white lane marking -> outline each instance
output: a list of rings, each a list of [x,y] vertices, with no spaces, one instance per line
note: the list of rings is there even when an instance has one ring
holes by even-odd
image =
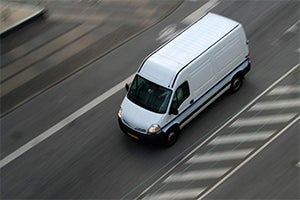
[[[294,32],[298,29],[298,25],[300,22],[300,20],[298,20],[298,21],[287,29],[284,33],[284,35],[288,33],[290,33]]]
[[[188,154],[171,167],[169,170],[162,175],[142,192],[134,199],[139,199],[155,185],[163,179],[168,175],[177,167],[181,164],[189,157],[201,147],[204,145],[225,127],[229,124],[234,120],[242,113],[252,105],[260,98],[267,93],[276,85],[285,78],[289,75],[300,66],[300,64],[298,64],[293,67],[267,88],[260,94],[257,96],[242,109],[237,113],[229,119],[215,131],[205,140],[188,153]],[[126,194],[123,198],[124,198],[135,190],[139,185],[138,186],[134,188]],[[171,162],[174,161],[173,159]]]
[[[207,169],[203,170],[193,171],[182,173],[178,173],[170,175],[167,179],[163,181],[164,183],[177,182],[191,181],[207,179],[213,179],[218,178],[225,174],[225,173],[231,169],[232,168],[218,168],[216,169]]]
[[[235,150],[225,151],[208,153],[201,155],[195,155],[190,159],[186,162],[189,163],[196,163],[211,162],[229,160],[233,160],[245,158],[246,156],[254,150],[254,148],[248,148],[250,149],[245,149]]]
[[[279,86],[270,91],[267,95],[269,96],[272,95],[281,95],[295,93],[300,93],[300,87],[299,85],[295,86],[291,86],[285,85],[287,86]]]
[[[296,165],[296,167],[300,168],[300,160]]]
[[[221,2],[218,0],[211,0],[209,1],[202,6],[191,14],[189,15],[181,21],[181,23],[186,24],[190,24],[194,22],[194,21],[198,19],[206,13],[208,12],[219,4]]]
[[[273,134],[275,133],[275,130],[270,130],[272,131],[265,131],[249,133],[236,134],[226,135],[222,135],[217,137],[208,144],[211,145],[215,145],[226,144],[237,143],[250,142],[255,141],[264,140],[268,138]]]
[[[230,127],[234,127],[249,126],[262,125],[269,124],[284,123],[289,121],[297,115],[297,113],[291,113],[289,114],[270,115],[268,116],[260,116],[248,118],[242,118],[238,119],[230,125]]]
[[[188,25],[192,23],[208,12],[213,8],[219,4],[221,2],[218,0],[210,0],[191,14],[189,15],[180,22],[181,24]],[[161,43],[165,42],[172,38],[173,37],[181,31],[181,29],[177,29],[177,25],[175,24],[170,24],[161,31],[156,39],[156,41],[158,41]]]
[[[214,190],[231,176],[242,167],[246,164],[259,153],[264,150],[267,146],[281,135],[288,129],[298,121],[300,120],[300,116],[299,116],[291,122],[279,132],[267,142],[257,150],[241,163],[227,174],[219,181],[212,187],[197,199],[199,200],[204,198]]]
[[[147,195],[142,199],[148,200],[152,200],[151,199],[155,200],[159,199],[167,199],[165,200],[175,199],[173,200],[177,199],[181,200],[182,199],[186,199],[195,198],[205,190],[207,188],[197,188],[193,189],[182,189],[172,190],[155,194]]]
[[[298,21],[287,29],[285,31],[281,36],[281,37],[275,40],[271,43],[271,45],[276,46],[278,46],[279,45],[281,40],[282,40],[282,38],[288,34],[295,33],[297,31],[299,22],[300,22],[300,20],[298,20]]]
[[[159,37],[155,39],[157,40],[155,41],[160,41],[161,43],[165,42],[173,37],[179,32],[181,31],[179,30],[177,30],[177,26],[176,24],[172,24],[170,25],[169,25],[159,32]]]
[[[131,81],[133,79],[134,75],[133,73],[132,75],[127,78],[123,81],[112,88],[103,94],[93,100],[89,103],[78,110],[49,129],[42,133],[38,136],[16,150],[4,158],[0,161],[0,169],[12,161],[32,148],[52,135],[56,132],[85,113],[111,96],[122,88],[123,88],[124,84]]]
[[[256,104],[248,110],[252,111],[259,111],[264,110],[281,109],[288,108],[299,107],[300,105],[300,100],[298,99],[291,99],[287,100],[279,100],[275,101],[261,102],[256,103]]]
[[[132,80],[134,75],[131,75],[131,76],[127,78],[112,88],[96,98],[84,106],[56,124],[52,127],[22,146],[18,149],[7,156],[0,161],[0,168],[4,167],[6,165],[26,152],[46,139],[67,125],[87,112],[92,109],[96,106],[110,97],[121,89],[124,88],[124,85]]]

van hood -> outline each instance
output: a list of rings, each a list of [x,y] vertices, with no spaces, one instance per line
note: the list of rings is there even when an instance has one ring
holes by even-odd
[[[122,119],[123,123],[124,123],[131,128],[141,133],[146,134],[149,127],[154,124],[157,124],[161,125],[159,123],[163,115],[164,114],[159,114],[148,110],[141,107],[139,105],[135,104],[129,100],[126,95],[121,105],[122,113]]]

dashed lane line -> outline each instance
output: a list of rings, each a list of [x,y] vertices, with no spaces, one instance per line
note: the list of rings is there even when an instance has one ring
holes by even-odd
[[[181,25],[177,24],[171,24],[167,26],[161,31],[156,39],[156,41],[160,41],[160,43],[163,43],[170,39],[183,30],[181,28],[177,28],[183,25],[188,25],[194,22],[202,16],[218,5],[220,2],[220,0],[210,0],[195,11],[191,14],[184,18],[180,23]]]
[[[195,155],[188,160],[187,163],[189,164],[194,163],[213,162],[228,160],[242,159],[244,158],[254,150],[254,148],[251,148],[247,149],[233,150],[217,152],[207,153],[200,155]]]
[[[285,123],[293,119],[297,114],[298,113],[290,113],[288,114],[271,115],[265,116],[259,116],[248,118],[242,118],[238,119],[231,124],[230,127],[243,127],[248,126],[263,125],[270,124]]]
[[[103,94],[99,96],[84,106],[67,117],[39,135],[10,154],[4,158],[0,161],[0,169],[20,156],[49,137],[70,123],[99,104],[117,92],[122,88],[124,87],[124,84],[130,82],[133,78],[135,74],[133,74]],[[215,7],[218,3],[220,3],[215,0],[211,0],[208,2],[216,2]],[[205,13],[209,11],[208,7],[205,11]],[[197,14],[201,14],[199,10]],[[196,17],[196,15],[193,16]],[[211,6],[210,9],[212,8]]]
[[[244,112],[252,106],[259,99],[264,95],[265,95],[281,81],[289,75],[298,68],[300,64],[298,63],[278,79],[261,93],[257,96],[242,109],[228,120],[216,130],[206,139],[192,150],[185,156],[175,164],[155,181],[140,193],[135,199],[139,199],[144,196],[147,192],[157,184],[164,179],[176,168],[180,165],[192,155],[200,148],[203,146],[217,134],[223,129],[235,120],[240,114]],[[134,189],[130,191],[122,198],[124,198],[129,194],[135,190],[139,185],[137,187],[133,188]],[[254,154],[250,154],[252,155],[247,158],[249,158]]]
[[[167,179],[163,181],[165,183],[176,182],[191,181],[209,179],[214,179],[219,178],[231,169],[230,167],[225,167],[227,168],[221,168],[209,169],[193,171],[182,173],[178,173],[170,175]]]
[[[288,100],[279,100],[264,102],[260,102],[256,103],[253,107],[250,108],[250,111],[259,111],[264,110],[281,109],[297,107],[300,107],[300,100],[298,99],[290,99]]]
[[[220,2],[220,0],[211,0],[209,1],[202,6],[191,14],[181,21],[181,23],[185,24],[189,24],[193,22],[209,11],[213,8],[217,6]]]
[[[188,189],[176,190],[164,192],[148,195],[143,198],[143,200],[168,200],[172,199],[174,200],[189,199],[193,199],[195,198],[205,190],[207,188],[196,188],[194,189]]]
[[[222,135],[217,137],[211,141],[208,145],[217,145],[224,144],[239,143],[257,141],[264,140],[268,138],[275,133],[275,130],[270,130],[272,131],[263,131],[247,133],[242,133],[226,135]]]
[[[296,93],[300,93],[300,87],[299,85],[293,86],[286,85],[284,86],[280,86],[276,87],[271,91],[267,94],[268,96],[273,95],[280,95],[287,94]]]
[[[293,125],[299,121],[300,120],[300,116],[299,116],[293,120],[273,137],[269,140],[262,146],[253,153],[241,163],[236,167],[228,173],[220,180],[213,186],[199,197],[198,200],[200,200],[204,198],[214,190],[231,176],[242,167],[246,164],[259,153],[263,150],[271,143],[275,140],[287,130]]]

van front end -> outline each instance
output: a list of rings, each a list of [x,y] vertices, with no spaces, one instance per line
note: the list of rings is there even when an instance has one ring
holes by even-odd
[[[169,116],[167,112],[170,103],[170,99],[172,94],[172,90],[164,87],[153,82],[137,74],[134,79],[132,83],[128,88],[128,92],[123,101],[121,105],[118,115],[118,119],[121,130],[127,135],[136,140],[145,141],[150,141],[154,143],[161,143],[165,141],[166,135],[164,131],[160,128],[166,124],[165,120],[166,116]]]
[[[156,125],[150,126],[148,131],[146,133],[145,130],[138,130],[135,128],[131,127],[127,124],[125,120],[122,119],[122,116],[120,116],[120,112],[119,111],[118,118],[118,122],[121,129],[123,133],[124,133],[131,138],[137,141],[153,143],[154,144],[160,144],[158,145],[164,144],[165,138],[165,133]],[[151,132],[149,132],[149,130],[154,130]]]

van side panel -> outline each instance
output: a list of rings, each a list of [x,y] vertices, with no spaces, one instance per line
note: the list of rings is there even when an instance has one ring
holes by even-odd
[[[200,59],[193,64],[190,69],[190,77],[191,85],[194,97],[197,98],[203,93],[211,87],[215,81],[216,77],[215,76],[214,70],[212,66],[212,64],[209,58],[204,58],[208,56],[204,55],[203,58],[204,59]]]
[[[215,51],[213,53],[213,59],[214,65],[218,78],[222,78],[231,71],[238,65],[240,64],[242,60],[244,60],[247,55],[247,52],[245,52],[246,47],[242,46],[247,44],[246,43],[242,44],[242,33],[240,32],[241,26],[239,26],[237,30],[234,31],[226,37],[214,47]]]
[[[191,85],[191,89],[193,92],[193,97],[195,101],[211,89],[214,85],[225,77],[244,61],[247,54],[246,40],[243,45],[242,42],[244,34],[241,26],[239,26],[219,41],[206,52],[200,56],[192,63],[186,68],[189,70],[189,74]],[[218,87],[222,87],[226,84],[231,80],[232,76],[221,82],[220,82]],[[213,95],[212,90],[208,96]]]
[[[185,69],[180,72],[176,80],[176,83],[174,89],[178,86],[177,82],[183,82],[183,79],[188,79],[190,84],[191,91],[191,95],[194,101],[192,104],[176,116],[167,124],[163,127],[163,131],[166,131],[175,124],[179,124],[181,128],[185,125],[217,98],[222,95],[225,91],[229,89],[232,78],[236,73],[245,69],[249,63],[246,57],[248,54],[248,47],[246,43],[246,38],[241,25],[240,25],[217,43],[187,66]]]

